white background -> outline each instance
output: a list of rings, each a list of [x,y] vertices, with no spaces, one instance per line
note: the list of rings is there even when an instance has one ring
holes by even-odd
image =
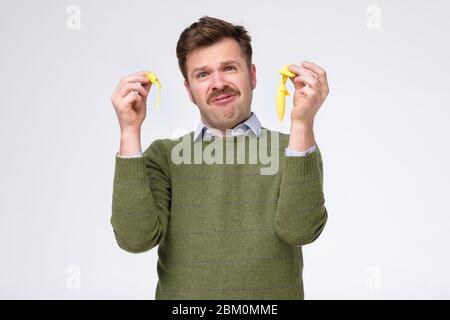
[[[177,63],[175,47],[182,30],[205,14],[245,26],[251,35],[258,80],[252,107],[265,127],[289,133],[289,116],[281,125],[277,118],[274,103],[280,68],[286,64],[310,60],[326,68],[331,92],[316,117],[315,135],[324,160],[324,189],[329,218],[326,228],[318,240],[304,248],[305,299],[450,299],[449,165],[450,49],[448,44],[450,5],[448,1],[233,1],[47,1],[2,1],[0,9],[0,260],[0,298],[59,299],[153,299],[157,281],[155,248],[144,254],[129,254],[116,245],[110,221],[115,154],[119,147],[120,130],[110,97],[120,78],[136,71],[150,69],[162,80],[161,109],[155,110],[156,90],[152,90],[142,134],[142,146],[145,150],[155,138],[167,138],[193,129],[199,118],[198,108],[189,101]],[[81,11],[80,29],[70,29],[67,24],[69,5],[77,5]]]

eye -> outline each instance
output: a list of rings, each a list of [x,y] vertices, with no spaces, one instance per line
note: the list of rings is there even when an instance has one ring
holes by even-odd
[[[207,73],[205,72],[201,72],[197,74],[197,78],[204,78],[202,77],[206,76]]]
[[[228,71],[229,70],[235,69],[235,67],[230,65],[231,66],[227,66],[224,68]]]

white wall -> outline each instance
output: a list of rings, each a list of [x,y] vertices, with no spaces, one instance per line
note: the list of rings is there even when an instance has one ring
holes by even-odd
[[[147,119],[144,123],[142,142],[144,149],[156,138],[171,137],[173,133],[193,129],[199,116],[196,106],[190,103],[177,64],[175,46],[181,31],[204,14],[243,24],[252,36],[258,84],[254,93],[253,108],[265,127],[289,133],[288,117],[280,125],[273,102],[279,78],[277,71],[286,63],[297,63],[304,59],[316,62],[327,70],[331,92],[316,118],[315,133],[324,161],[324,189],[329,218],[325,231],[316,242],[304,248],[305,267],[304,276],[306,299],[381,299],[450,298],[449,211],[450,170],[449,117],[450,49],[448,43],[450,5],[448,1],[294,1],[105,1],[3,1],[0,10],[0,198],[0,298],[65,299],[141,298],[153,300],[156,283],[156,249],[136,256],[118,249],[109,223],[115,154],[119,147],[119,125],[109,98],[121,76],[140,70],[151,69],[160,77],[163,86],[160,110],[155,110],[156,90],[152,91]],[[71,14],[65,10],[75,4],[81,11],[81,29],[70,30],[66,23]]]

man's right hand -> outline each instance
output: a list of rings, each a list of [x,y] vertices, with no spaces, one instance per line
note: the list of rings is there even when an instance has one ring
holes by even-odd
[[[136,134],[140,134],[141,127],[146,115],[146,102],[149,91],[151,87],[151,83],[145,75],[146,71],[140,71],[124,77],[120,80],[111,98],[111,100],[118,118],[121,132],[123,135]]]
[[[142,124],[146,116],[146,100],[151,86],[151,82],[145,75],[146,71],[141,71],[122,78],[120,81],[111,98],[112,103],[116,112],[119,122],[121,134],[119,155],[123,156],[134,155],[141,150],[140,132]]]

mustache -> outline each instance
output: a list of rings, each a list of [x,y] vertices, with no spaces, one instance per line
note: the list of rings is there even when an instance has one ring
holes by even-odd
[[[234,89],[230,87],[225,87],[225,89],[221,91],[216,91],[212,92],[210,96],[207,101],[210,102],[211,102],[219,96],[222,95],[239,95],[240,93],[239,91]]]

